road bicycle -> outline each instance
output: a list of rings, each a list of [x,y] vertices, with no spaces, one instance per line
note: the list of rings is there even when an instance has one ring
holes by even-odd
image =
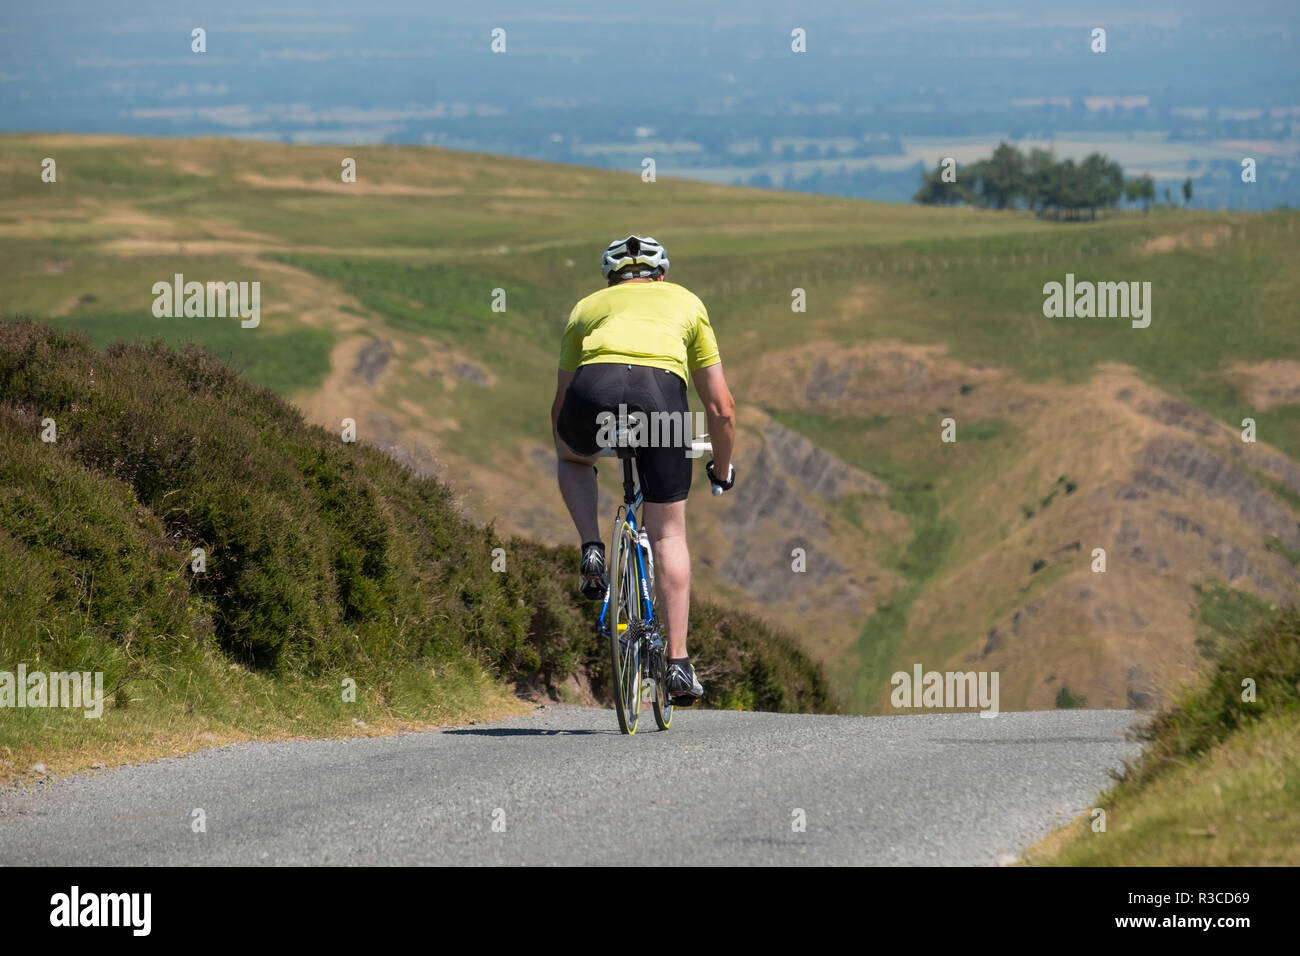
[[[651,701],[656,723],[660,730],[670,729],[675,705],[667,690],[667,640],[658,614],[654,585],[654,564],[652,547],[641,520],[643,493],[634,475],[635,446],[628,443],[629,431],[619,428],[614,445],[603,450],[601,456],[622,459],[624,500],[616,512],[608,555],[609,583],[598,621],[598,630],[609,640],[615,706],[621,731],[627,735],[636,734],[642,700]],[[713,453],[707,434],[691,442],[691,458]],[[715,485],[712,493],[720,495],[723,490]]]

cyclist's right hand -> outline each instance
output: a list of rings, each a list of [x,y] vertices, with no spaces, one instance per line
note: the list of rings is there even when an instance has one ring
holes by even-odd
[[[716,496],[732,489],[735,483],[737,473],[734,464],[729,465],[729,473],[727,481],[720,480],[715,474],[713,469],[714,461],[710,460],[706,466],[706,472],[710,480],[712,487],[712,493]]]

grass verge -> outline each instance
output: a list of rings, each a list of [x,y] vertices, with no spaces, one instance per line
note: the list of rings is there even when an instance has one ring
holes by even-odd
[[[1227,641],[1216,649],[1213,669],[1203,684],[1184,693],[1170,708],[1158,714],[1141,733],[1147,745],[1140,758],[1126,768],[1116,785],[1100,797],[1097,806],[1105,811],[1105,832],[1095,831],[1092,811],[1045,838],[1025,854],[1026,863],[1048,865],[1198,866],[1213,865],[1293,865],[1300,856],[1300,690],[1300,608],[1283,611],[1248,634]]]

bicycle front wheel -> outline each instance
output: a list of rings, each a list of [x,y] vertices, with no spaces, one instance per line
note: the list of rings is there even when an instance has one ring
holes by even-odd
[[[608,553],[611,559],[609,567],[610,589],[606,620],[609,637],[615,707],[621,732],[635,735],[639,718],[641,691],[641,633],[640,594],[635,550],[639,545],[620,508]]]

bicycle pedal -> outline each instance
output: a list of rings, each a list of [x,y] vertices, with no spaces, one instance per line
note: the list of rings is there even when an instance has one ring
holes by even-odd
[[[670,695],[669,702],[673,707],[691,708],[699,699],[688,695],[675,697]]]

